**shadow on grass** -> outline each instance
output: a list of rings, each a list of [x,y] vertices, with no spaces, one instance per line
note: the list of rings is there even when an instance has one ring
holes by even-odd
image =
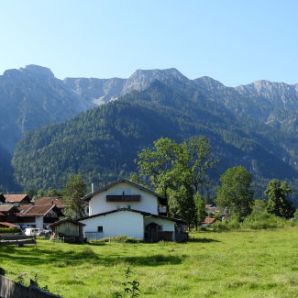
[[[28,265],[30,266],[47,264],[58,267],[64,267],[75,266],[85,264],[100,265],[109,266],[123,263],[128,265],[143,266],[150,266],[173,265],[180,264],[185,258],[185,256],[170,256],[161,254],[145,256],[120,256],[116,254],[108,255],[104,255],[96,254],[89,246],[80,251],[65,251],[57,249],[52,250],[35,247],[25,247],[21,249],[10,247],[5,247],[0,250],[0,260],[6,261],[23,265]]]
[[[190,238],[188,242],[201,243],[205,243],[218,242],[222,242],[220,241],[215,239],[207,238]]]

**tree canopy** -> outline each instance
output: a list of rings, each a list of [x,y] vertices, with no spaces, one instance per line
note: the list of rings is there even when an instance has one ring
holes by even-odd
[[[238,166],[227,169],[220,178],[220,185],[217,191],[216,202],[219,206],[223,207],[228,209],[229,213],[236,215],[241,219],[248,215],[251,211],[253,200],[253,192],[251,187],[252,179],[252,175],[242,166]]]
[[[63,192],[63,198],[66,204],[66,215],[74,219],[77,219],[84,216],[84,201],[81,199],[84,197],[86,189],[86,185],[82,178],[80,174],[75,175],[71,176],[66,185]]]
[[[269,182],[265,191],[265,194],[268,199],[267,208],[268,212],[284,218],[290,218],[294,215],[295,209],[292,205],[288,198],[292,191],[287,182],[276,179],[274,179]]]
[[[208,170],[214,165],[214,159],[211,153],[211,148],[207,139],[203,137],[194,137],[179,144],[168,138],[161,138],[154,142],[152,149],[146,148],[139,153],[137,162],[139,169],[139,176],[144,178],[144,183],[149,182],[158,193],[166,197],[169,203],[169,210],[171,215],[180,217],[186,221],[188,225],[197,224],[198,216],[198,208],[200,208],[199,214],[201,214],[202,205],[201,201],[196,203],[195,197],[198,198],[199,192],[204,187],[204,181],[208,181]]]

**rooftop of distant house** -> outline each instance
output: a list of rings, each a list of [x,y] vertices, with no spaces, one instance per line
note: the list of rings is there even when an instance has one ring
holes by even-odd
[[[29,194],[3,194],[6,203],[21,203],[25,201],[29,201],[28,202],[31,200],[29,196],[27,195]]]

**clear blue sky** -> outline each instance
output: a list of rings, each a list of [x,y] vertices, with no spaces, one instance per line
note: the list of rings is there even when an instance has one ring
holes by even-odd
[[[127,77],[136,69],[166,68],[175,67],[191,79],[205,75],[210,76],[232,86],[260,79],[298,83],[298,0],[134,0],[25,0],[2,0],[0,4],[0,73],[9,68],[18,68],[30,63],[50,67],[57,77],[62,78],[69,76],[98,77],[102,78],[115,77]]]

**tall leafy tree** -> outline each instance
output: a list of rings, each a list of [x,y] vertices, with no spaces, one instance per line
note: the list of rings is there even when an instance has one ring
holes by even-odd
[[[77,219],[83,216],[84,216],[84,207],[85,203],[82,199],[85,194],[86,189],[86,185],[82,178],[80,174],[78,174],[71,177],[70,178],[67,183],[64,189],[63,194],[63,198],[66,204],[66,215],[74,219]]]
[[[220,178],[220,185],[217,191],[216,202],[218,205],[224,208],[227,208],[230,213],[236,215],[241,219],[242,219],[250,213],[252,208],[253,198],[253,192],[251,188],[252,178],[251,174],[242,166],[238,166],[227,169],[224,173]]]
[[[205,206],[205,202],[199,193],[196,193],[194,197],[194,200],[196,208],[196,217],[195,221],[196,229],[204,219],[206,215]]]
[[[138,154],[138,159],[139,173],[145,180],[150,181],[156,192],[168,198],[171,215],[182,217],[187,222],[189,226],[197,223],[197,209],[195,201],[195,196],[203,186],[208,177],[207,173],[208,169],[212,167],[213,163],[213,159],[211,153],[211,149],[207,139],[202,137],[195,137],[183,142],[179,144],[172,140],[167,138],[162,138],[154,142],[153,149],[146,148]]]
[[[153,143],[153,149],[146,148],[139,153],[137,163],[139,169],[139,173],[147,183],[150,183],[156,191],[168,199],[168,189],[173,187],[174,179],[172,170],[173,170],[177,156],[178,145],[172,140],[168,138],[160,138]]]
[[[288,197],[292,191],[287,182],[285,181],[281,181],[277,179],[274,179],[269,182],[265,191],[265,194],[268,199],[267,207],[267,211],[278,216],[286,218],[291,218],[295,212],[295,208],[293,207],[291,203],[288,199]]]

